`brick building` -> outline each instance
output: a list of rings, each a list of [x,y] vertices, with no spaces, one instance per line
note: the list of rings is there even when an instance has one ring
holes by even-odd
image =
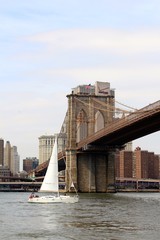
[[[155,179],[159,179],[160,177],[160,157],[159,155],[155,155],[153,152],[149,152],[145,150],[142,151],[140,147],[137,147],[133,152],[131,151],[123,150],[117,153],[115,162],[116,176],[118,178],[135,178],[139,179],[143,178],[147,179],[150,178]]]
[[[23,160],[23,170],[27,172],[28,172],[34,169],[38,166],[38,159],[35,157],[31,158],[27,158]]]

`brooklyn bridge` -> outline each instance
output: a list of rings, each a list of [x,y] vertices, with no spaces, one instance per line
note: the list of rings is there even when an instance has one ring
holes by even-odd
[[[136,109],[130,108],[129,111],[120,109],[116,107],[115,90],[110,87],[110,83],[106,82],[96,82],[95,85],[82,85],[72,89],[72,93],[67,95],[68,103],[68,108],[61,130],[66,133],[67,142],[66,140],[65,149],[61,152],[59,152],[59,171],[65,170],[65,182],[67,191],[73,191],[70,187],[72,181],[79,192],[115,192],[115,154],[117,150],[124,149],[124,146],[129,142],[160,130],[160,100],[140,109]],[[48,160],[37,167],[34,171],[35,176],[41,176],[45,173],[49,160]],[[121,114],[120,118],[118,114]]]

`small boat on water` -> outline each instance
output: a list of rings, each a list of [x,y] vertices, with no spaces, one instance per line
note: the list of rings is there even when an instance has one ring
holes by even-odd
[[[77,193],[74,195],[64,195],[59,193],[58,171],[58,156],[57,139],[55,139],[55,141],[52,153],[49,164],[47,170],[47,171],[40,189],[40,192],[52,192],[52,195],[48,195],[40,196],[33,193],[29,196],[28,201],[30,203],[75,203],[79,201],[79,197]]]

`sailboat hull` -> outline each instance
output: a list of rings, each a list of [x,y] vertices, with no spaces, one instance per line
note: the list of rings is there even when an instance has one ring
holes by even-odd
[[[29,198],[28,201],[30,203],[75,203],[79,201],[79,200],[78,196],[69,196],[61,195],[59,196],[45,196],[37,197]]]

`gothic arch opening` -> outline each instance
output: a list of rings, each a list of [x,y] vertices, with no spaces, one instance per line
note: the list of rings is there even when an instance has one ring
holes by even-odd
[[[95,132],[96,132],[102,129],[103,127],[104,129],[104,122],[105,124],[104,119],[104,118],[101,112],[99,111],[97,111],[95,115]]]
[[[77,118],[77,137],[76,141],[79,142],[83,139],[87,137],[88,133],[87,128],[87,116],[84,110],[83,109],[78,113]]]

